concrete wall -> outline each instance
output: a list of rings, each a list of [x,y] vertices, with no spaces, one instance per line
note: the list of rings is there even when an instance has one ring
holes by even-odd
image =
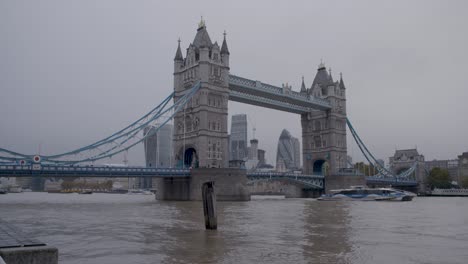
[[[302,198],[317,197],[321,194],[321,190],[314,190],[304,189],[304,186],[302,184],[296,183],[286,180],[259,180],[257,181],[250,181],[247,186],[252,196],[253,195],[283,195],[287,198]]]
[[[199,169],[193,169],[191,173],[192,177],[190,197],[190,200],[202,200],[201,186],[204,182],[213,181],[215,182],[215,191],[218,201],[250,201],[250,193],[247,187],[247,183],[246,170],[242,169],[230,168],[219,169],[215,168],[201,168]]]
[[[181,201],[190,200],[190,188],[191,180],[189,176],[184,178],[159,178],[153,179],[153,186],[156,190],[155,198],[158,200],[164,200]]]
[[[38,246],[36,247],[26,247],[8,248],[4,248],[0,249],[0,257],[3,258],[4,262],[8,264],[58,264],[58,252],[57,248],[49,246]]]
[[[188,200],[197,201],[202,200],[202,194],[201,189],[203,183],[211,181],[215,182],[215,192],[218,201],[250,201],[250,193],[246,186],[247,185],[246,170],[241,169],[227,168],[222,169],[214,168],[200,168],[191,170],[191,177],[183,178],[168,178],[155,180],[156,195],[156,199],[161,200]]]
[[[359,185],[364,186],[366,185],[366,179],[364,175],[359,176],[357,175],[331,175],[325,177],[325,191],[327,194],[330,190],[348,188],[351,186],[355,186]]]

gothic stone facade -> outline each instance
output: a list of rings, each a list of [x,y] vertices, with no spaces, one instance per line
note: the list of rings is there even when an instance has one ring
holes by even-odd
[[[174,127],[173,138],[175,163],[178,167],[222,168],[228,167],[228,134],[227,127],[229,91],[228,87],[229,65],[229,54],[225,37],[221,48],[217,42],[212,43],[203,20],[199,26],[194,40],[187,49],[185,59],[182,55],[179,44],[174,61],[174,101],[176,101],[190,90],[197,82],[201,80],[201,87],[188,103],[184,110],[177,113],[174,118]]]
[[[334,82],[330,71],[328,73],[325,66],[322,62],[318,68],[316,76],[310,89],[305,88],[304,81],[302,84],[301,93],[306,93],[309,95],[327,100],[331,103],[332,109],[325,111],[312,111],[309,113],[301,115],[302,132],[303,142],[303,164],[304,172],[308,174],[313,174],[334,175],[338,174],[340,168],[345,168],[347,159],[346,130],[346,101],[345,86],[341,77],[339,81]]]

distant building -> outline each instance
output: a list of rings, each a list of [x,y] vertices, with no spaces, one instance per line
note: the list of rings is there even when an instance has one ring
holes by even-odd
[[[452,181],[457,181],[458,183],[458,163],[459,163],[458,159],[454,159],[456,160],[439,160],[425,161],[425,167],[428,172],[429,172],[434,168],[438,168],[445,169],[448,171]]]
[[[295,170],[300,169],[300,154],[300,147],[298,141],[298,139],[293,137],[286,129],[283,129],[278,142],[277,155],[276,167],[278,171],[282,172]]]
[[[301,168],[301,164],[300,147],[301,149],[300,143],[298,139],[298,138],[293,137],[291,138],[294,152],[294,161],[296,169],[300,169]]]
[[[149,167],[165,168],[172,167],[172,132],[173,128],[172,124],[165,124],[156,131],[156,127],[146,127],[144,130],[144,136],[148,135],[144,141],[144,145],[146,166]]]
[[[457,182],[461,183],[464,179],[468,178],[468,152],[463,152],[461,156],[460,154],[458,157],[458,164],[459,164],[458,169],[458,173],[459,181]]]
[[[144,146],[146,167],[168,168],[172,166],[172,136],[173,124],[165,124],[160,127],[158,126],[152,126],[144,128],[144,136],[146,136],[144,142]],[[147,189],[152,188],[152,178],[148,177],[143,177],[135,179],[135,183],[136,187],[141,188]]]
[[[239,114],[237,115],[233,115],[231,121],[231,131],[229,139],[230,160],[242,160],[248,157],[247,142],[247,114]]]
[[[15,185],[16,185],[16,178],[14,177],[0,177],[0,189],[8,189],[10,186]]]
[[[249,150],[247,162],[246,160],[245,165],[246,169],[251,170],[257,168],[259,162],[258,157],[258,141],[257,139],[254,139],[250,140],[250,147],[247,149]]]
[[[390,166],[395,173],[399,174],[404,171],[411,167],[413,163],[418,162],[424,162],[424,156],[419,154],[417,150],[415,149],[407,149],[405,150],[396,150],[394,156],[389,158],[390,164]]]
[[[258,149],[257,153],[259,162],[258,163],[258,167],[260,167],[264,165],[265,163],[266,165],[265,154],[265,150],[259,149]]]
[[[410,168],[416,163],[423,165],[425,160],[424,156],[418,153],[417,149],[407,149],[403,150],[396,150],[394,156],[389,158],[389,164],[390,168],[394,173],[398,175],[404,172]],[[423,181],[425,181],[425,173],[423,178],[422,175],[418,175],[416,179]]]

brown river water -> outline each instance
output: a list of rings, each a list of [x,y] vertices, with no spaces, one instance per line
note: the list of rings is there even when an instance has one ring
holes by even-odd
[[[0,195],[0,218],[16,226],[30,236],[59,249],[59,263],[269,263],[418,263],[453,263],[468,264],[468,197],[445,198],[439,197],[418,197],[410,202],[321,202],[314,199],[279,199],[275,197],[255,197],[249,202],[218,202],[218,231],[205,231],[202,202],[172,202],[156,201],[152,195],[102,194],[81,195],[75,194],[21,193]]]

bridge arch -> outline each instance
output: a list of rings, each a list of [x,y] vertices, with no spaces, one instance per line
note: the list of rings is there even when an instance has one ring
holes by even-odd
[[[184,154],[184,160],[183,158],[184,167],[189,168],[194,168],[198,167],[198,157],[196,149],[192,147],[185,149]]]
[[[199,154],[197,151],[197,147],[191,144],[190,145],[186,145],[184,149],[184,147],[180,147],[175,156],[175,163],[177,168],[198,168],[199,166]]]
[[[329,169],[329,164],[326,160],[320,159],[319,160],[315,160],[313,163],[313,174],[316,175],[328,175]]]
[[[399,175],[404,172],[408,170],[409,168],[410,170],[410,166],[404,166],[402,167],[401,167],[395,170],[397,176],[398,175]]]

